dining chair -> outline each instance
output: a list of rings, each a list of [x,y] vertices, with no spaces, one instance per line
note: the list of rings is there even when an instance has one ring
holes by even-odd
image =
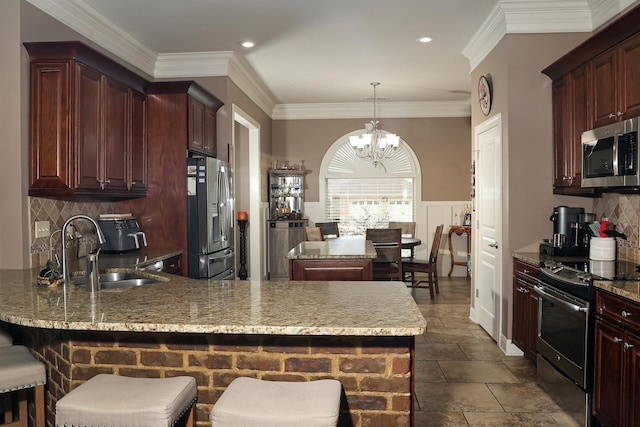
[[[305,227],[305,240],[308,241],[323,241],[324,239],[320,227],[306,226]]]
[[[378,256],[373,261],[373,280],[402,280],[403,271],[402,267],[401,246],[401,228],[387,229],[367,229],[365,239],[372,242]]]
[[[314,224],[322,230],[322,234],[324,238],[331,237],[339,237],[339,232],[338,223],[336,222],[317,222]]]
[[[408,273],[411,278],[411,285],[407,285],[410,287],[426,287],[424,286],[418,286],[422,283],[428,283],[431,299],[434,299],[434,292],[439,293],[437,274],[437,259],[444,225],[440,224],[436,228],[429,259],[425,260],[414,259],[402,263],[403,272],[403,276]],[[427,280],[415,280],[415,273],[427,273]]]
[[[389,221],[388,228],[400,228],[403,237],[415,237],[416,222],[403,222]],[[409,249],[402,249],[402,253],[403,261],[412,259],[414,256],[414,247]]]

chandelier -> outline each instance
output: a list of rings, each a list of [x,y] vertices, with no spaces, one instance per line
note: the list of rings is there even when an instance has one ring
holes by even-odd
[[[385,132],[378,127],[379,123],[377,119],[377,106],[376,87],[381,83],[377,82],[372,82],[373,90],[373,119],[365,125],[366,132],[361,135],[349,136],[350,143],[355,152],[358,157],[370,159],[375,167],[384,159],[391,158],[395,153],[399,145],[399,136],[394,134]]]

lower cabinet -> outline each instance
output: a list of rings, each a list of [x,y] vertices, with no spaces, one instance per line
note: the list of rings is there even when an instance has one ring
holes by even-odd
[[[528,359],[535,361],[537,352],[536,347],[537,331],[538,309],[538,295],[533,286],[537,283],[539,267],[526,263],[514,258],[513,293],[513,313],[512,340],[515,345],[522,350]]]
[[[307,223],[307,220],[267,220],[268,232],[268,256],[269,276],[270,280],[289,280],[289,261],[287,257],[288,252],[305,239],[304,228]]]
[[[323,281],[327,280],[348,281],[366,281],[373,280],[372,275],[372,259],[342,259],[338,260],[332,259],[295,259],[290,261],[290,280],[307,280],[311,281],[316,280]]]
[[[636,427],[640,425],[640,304],[635,303],[607,292],[598,290],[596,300],[595,345],[594,372],[593,413],[600,422],[607,427]]]

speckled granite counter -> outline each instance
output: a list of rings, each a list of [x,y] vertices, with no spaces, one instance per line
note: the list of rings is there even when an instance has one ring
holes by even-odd
[[[636,302],[640,303],[640,282],[636,281],[606,280],[594,280],[594,285],[596,288],[600,288]],[[529,264],[537,265],[547,260],[563,261],[563,258],[553,257],[536,253],[529,253],[517,252],[512,254],[513,257]]]
[[[349,236],[325,240],[320,242],[316,241],[305,241],[300,243],[289,252],[287,256],[290,259],[375,259],[377,255],[372,242],[366,240],[361,236]]]
[[[426,323],[406,287],[400,282],[303,282],[215,281],[197,280],[155,272],[142,274],[159,279],[159,283],[130,288],[102,290],[92,305],[89,289],[71,285],[48,288],[35,285],[38,269],[28,270],[0,270],[0,320],[25,326],[44,328],[82,330],[252,334],[390,336],[411,336],[423,333]]]

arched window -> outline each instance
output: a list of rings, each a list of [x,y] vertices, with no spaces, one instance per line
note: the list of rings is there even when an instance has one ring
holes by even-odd
[[[339,221],[340,235],[363,235],[366,229],[386,227],[389,221],[415,221],[415,207],[421,187],[421,176],[419,164],[413,150],[401,138],[399,147],[392,158],[384,160],[375,167],[370,159],[358,157],[349,143],[349,136],[363,133],[365,129],[354,131],[339,138],[327,151],[321,165],[320,174],[320,196],[324,203],[325,217],[327,221]]]

